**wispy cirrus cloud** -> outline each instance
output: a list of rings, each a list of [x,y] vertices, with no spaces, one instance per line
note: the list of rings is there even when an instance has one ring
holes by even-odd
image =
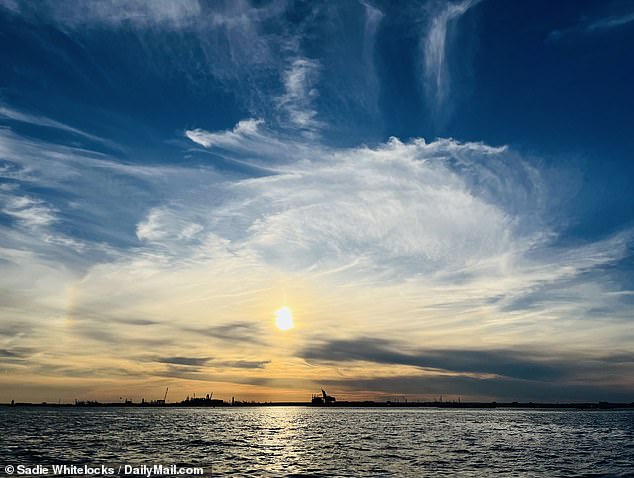
[[[184,131],[185,137],[197,144],[217,153],[223,158],[272,171],[284,163],[293,162],[310,157],[311,151],[311,145],[305,142],[290,140],[290,136],[277,133],[268,128],[264,120],[260,119],[249,118],[238,122],[232,129],[218,132],[211,132],[198,128]]]
[[[377,2],[371,2],[360,0],[359,2],[363,9],[364,16],[362,42],[361,48],[362,54],[362,62],[355,62],[354,66],[349,62],[347,57],[343,57],[339,55],[333,55],[335,60],[344,63],[349,67],[342,71],[349,75],[349,79],[337,78],[337,83],[333,82],[330,83],[332,89],[336,89],[340,96],[342,105],[350,106],[349,102],[354,105],[355,103],[363,109],[365,115],[369,114],[377,117],[380,111],[379,100],[381,89],[379,74],[375,60],[377,38],[386,15]],[[355,49],[347,54],[356,59],[360,53]],[[356,83],[360,86],[346,86],[346,80]],[[346,38],[348,32],[339,32]]]
[[[44,226],[56,221],[56,210],[47,205],[44,201],[25,196],[20,196],[0,194],[0,198],[5,202],[5,206],[2,210],[3,213],[13,218],[28,227]]]
[[[620,28],[624,28],[634,22],[634,12],[628,12],[618,15],[610,15],[598,18],[585,18],[573,25],[565,28],[554,30],[547,36],[551,40],[557,40],[570,35],[579,34],[595,34]]]
[[[278,98],[278,106],[286,115],[285,120],[292,126],[300,129],[308,134],[312,134],[325,125],[317,119],[317,112],[312,105],[313,100],[318,96],[318,91],[315,87],[319,73],[320,66],[318,61],[306,58],[295,58],[283,74],[284,94]]]
[[[58,121],[53,120],[45,116],[20,111],[4,106],[0,106],[0,119],[40,126],[51,128],[75,135],[85,139],[110,146],[113,146],[113,143],[105,139]]]
[[[462,144],[448,139],[429,143],[419,140],[406,144],[395,139],[376,149],[364,148],[339,151],[313,149],[304,162],[286,163],[276,174],[237,182],[229,186],[228,197],[241,198],[218,205],[219,216],[234,218],[233,228],[242,223],[244,230],[223,231],[222,222],[217,223],[216,234],[242,238],[240,244],[271,263],[289,268],[362,270],[367,279],[376,274],[384,281],[387,274],[403,277],[433,273],[440,279],[454,280],[461,275],[468,281],[476,281],[477,277],[507,272],[513,267],[525,291],[529,280],[534,284],[559,280],[619,259],[626,254],[629,235],[618,235],[611,239],[571,250],[559,251],[551,244],[557,233],[550,224],[546,195],[553,199],[553,192],[537,171],[513,152],[476,143]],[[311,221],[303,220],[309,214]]]
[[[357,8],[356,13],[365,13],[365,21],[359,25],[363,30],[349,54],[357,56],[357,47],[362,49],[363,64],[348,77],[318,85],[321,79],[330,77],[343,59],[336,55],[329,58],[318,58],[309,54],[314,19],[323,16],[339,18],[338,8],[317,4],[305,5],[304,20],[289,21],[296,6],[289,2],[275,1],[262,4],[245,1],[210,3],[193,0],[174,2],[136,0],[127,3],[117,0],[102,2],[87,1],[80,10],[70,2],[43,1],[37,9],[27,2],[18,1],[12,11],[35,25],[46,24],[63,31],[71,42],[92,48],[96,31],[116,41],[117,35],[127,35],[134,40],[136,56],[152,60],[144,64],[153,81],[170,83],[172,78],[182,79],[188,94],[203,98],[206,91],[216,89],[219,85],[236,99],[251,117],[264,119],[270,125],[283,126],[292,132],[301,130],[305,136],[315,136],[328,124],[319,109],[335,107],[378,114],[379,83],[374,64],[374,49],[377,31],[384,14],[378,7],[367,2],[343,6],[343,10]],[[336,22],[332,22],[330,35],[334,43],[351,36]],[[66,64],[72,59],[54,45],[47,45],[47,52]],[[118,71],[100,71],[100,77],[109,84],[118,81]],[[134,68],[122,57],[123,68]],[[363,88],[356,85],[359,80],[364,82]]]
[[[456,2],[429,2],[426,6],[426,17],[425,28],[419,40],[419,50],[421,59],[419,69],[427,114],[432,127],[437,128],[444,127],[453,114],[459,95],[465,93],[453,88],[456,82],[457,65],[464,65],[467,60],[465,53],[467,49],[463,47],[459,48],[454,45],[457,31],[460,27],[460,20],[468,12],[479,4],[483,0],[463,0]]]
[[[423,73],[425,80],[424,86],[427,97],[437,111],[446,104],[451,90],[451,81],[448,56],[451,45],[448,31],[452,24],[457,21],[470,9],[477,5],[482,0],[464,0],[456,3],[441,3],[436,12],[432,13],[427,30],[421,40],[421,45],[424,62]]]
[[[154,82],[175,76],[182,78],[189,92],[201,95],[206,91],[221,85],[236,96],[244,107],[254,115],[272,117],[275,112],[270,96],[279,91],[282,82],[263,85],[262,78],[281,78],[286,66],[286,45],[301,36],[301,32],[271,33],[271,25],[281,24],[288,7],[288,2],[278,1],[257,5],[245,0],[208,3],[197,0],[169,1],[134,0],[129,2],[117,0],[85,1],[79,9],[73,2],[44,0],[36,7],[30,2],[18,0],[7,7],[11,13],[27,20],[31,28],[46,25],[61,31],[73,42],[91,49],[96,31],[116,41],[117,36],[122,34],[134,39],[135,48],[139,57],[152,60],[144,63]],[[69,66],[69,56],[57,44],[48,44],[46,52]],[[118,81],[118,72],[99,71],[106,84]]]
[[[8,10],[14,12],[18,12],[20,7],[17,0],[1,0],[0,3],[0,7],[6,8]]]
[[[90,0],[83,3],[81,8],[66,0],[52,2],[48,1],[42,2],[40,8],[46,11],[62,24],[75,27],[88,24],[101,24],[116,27],[126,23],[145,27],[157,24],[177,28],[191,24],[202,12],[202,7],[198,0],[185,0],[174,2],[159,0],[155,1],[141,0],[124,1],[118,0],[94,1]],[[32,6],[25,2],[15,1],[11,10],[25,14],[31,13]]]
[[[262,142],[263,137],[258,133],[259,125],[263,124],[263,120],[259,119],[248,119],[238,122],[231,131],[212,133],[199,129],[187,130],[184,135],[192,141],[207,148],[212,147],[219,147],[224,149],[233,150],[240,148],[244,151],[243,146],[248,140]]]
[[[597,20],[589,24],[585,29],[590,32],[599,30],[610,29],[620,27],[634,22],[634,11],[624,15],[616,16],[611,16]]]

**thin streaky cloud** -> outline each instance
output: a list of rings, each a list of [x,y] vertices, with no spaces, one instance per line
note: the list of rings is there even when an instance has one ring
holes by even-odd
[[[578,22],[570,27],[554,30],[549,33],[548,39],[555,41],[571,35],[588,34],[595,34],[629,26],[634,20],[634,12],[621,15],[613,15],[591,20],[585,19]]]
[[[0,196],[5,202],[5,206],[1,211],[28,227],[32,227],[45,226],[58,220],[56,216],[56,210],[48,205],[44,201],[25,196],[20,196],[0,194]]]
[[[376,113],[378,108],[378,101],[380,90],[380,82],[378,77],[374,58],[376,45],[377,34],[385,15],[379,8],[367,2],[360,1],[364,8],[366,18],[365,22],[363,52],[366,72],[365,72],[367,87],[367,92],[366,107],[372,112]]]
[[[184,135],[192,141],[206,148],[213,147],[229,148],[236,147],[242,143],[244,139],[255,136],[258,132],[258,127],[265,122],[260,119],[248,119],[238,122],[232,130],[218,133],[212,133],[199,129],[187,130]]]
[[[63,24],[75,27],[90,24],[104,24],[114,27],[129,24],[145,27],[150,27],[156,25],[161,25],[165,27],[180,28],[191,24],[202,14],[201,6],[198,0],[181,0],[177,1],[159,0],[110,0],[100,1],[90,0],[83,2],[80,9],[73,2],[63,1],[45,2],[51,10],[55,18]]]
[[[83,137],[89,140],[104,144],[111,147],[115,145],[111,141],[95,135],[86,132],[58,121],[53,120],[45,116],[32,114],[17,110],[4,106],[0,106],[0,119],[7,119],[9,120],[57,129]]]
[[[601,19],[593,22],[586,27],[586,30],[589,32],[600,30],[616,28],[634,22],[634,12],[626,15],[620,16],[613,16]]]
[[[450,46],[448,42],[448,28],[452,22],[456,22],[470,9],[482,0],[465,0],[458,3],[443,4],[442,9],[431,17],[428,29],[421,42],[423,51],[425,87],[428,99],[433,102],[434,106],[438,109],[448,100],[451,88],[451,80],[449,71],[448,60]]]
[[[283,124],[298,128],[311,136],[325,124],[317,119],[317,113],[312,104],[318,95],[317,84],[320,68],[319,62],[313,59],[300,57],[294,59],[283,73],[284,94],[277,99],[278,106],[284,113]]]

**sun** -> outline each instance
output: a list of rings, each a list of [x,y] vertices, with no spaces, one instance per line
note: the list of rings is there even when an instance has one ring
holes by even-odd
[[[291,309],[285,306],[275,311],[275,324],[277,328],[283,331],[289,330],[294,327],[294,323]]]

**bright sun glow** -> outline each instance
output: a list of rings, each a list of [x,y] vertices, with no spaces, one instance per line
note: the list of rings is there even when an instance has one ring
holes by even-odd
[[[287,307],[283,307],[275,311],[275,324],[278,329],[285,331],[293,328],[294,324],[292,315],[292,311]]]

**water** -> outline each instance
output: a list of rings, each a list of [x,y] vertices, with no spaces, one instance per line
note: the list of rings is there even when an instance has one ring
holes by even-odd
[[[634,411],[377,409],[286,407],[206,409],[76,408],[0,408],[0,475],[5,464],[29,464],[110,465],[128,464],[136,466],[156,464],[203,467],[207,476],[396,476],[400,477],[449,476],[465,477],[514,476],[523,477],[634,476]]]

